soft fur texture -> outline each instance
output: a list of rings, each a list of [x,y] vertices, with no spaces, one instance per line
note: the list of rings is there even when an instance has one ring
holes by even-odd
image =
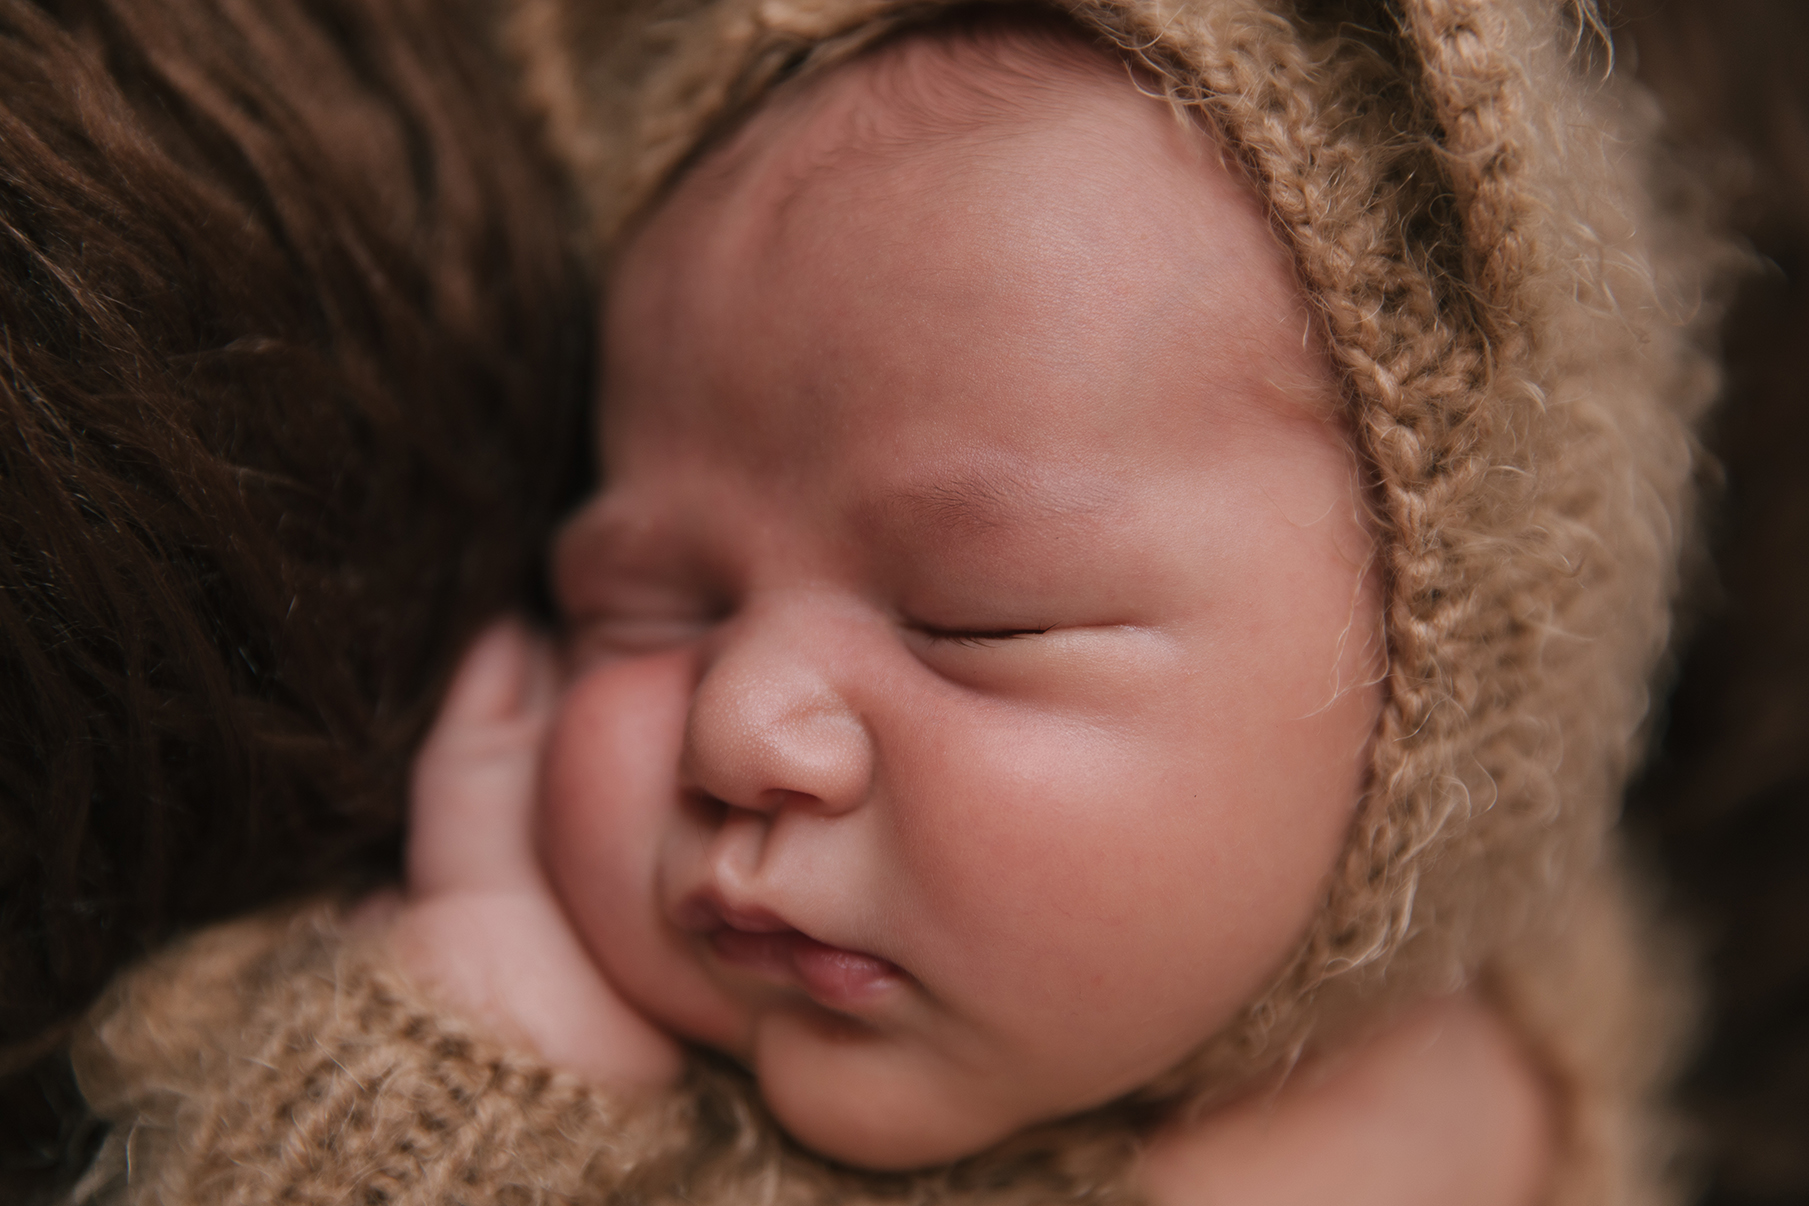
[[[474,14],[444,3],[259,0],[0,0],[0,715],[0,1200],[23,1201],[73,1137],[58,1049],[72,1022],[120,966],[179,930],[353,875],[393,872],[406,770],[458,649],[491,614],[531,598],[546,527],[577,488],[589,392],[590,296],[570,248],[568,191],[512,104],[506,74]]]
[[[1695,284],[1716,251],[1672,217],[1645,153],[1654,119],[1641,97],[1593,72],[1587,15],[1533,1],[1407,0],[1400,4],[1134,0],[1068,9],[1078,24],[1121,48],[1182,107],[1219,132],[1262,193],[1318,310],[1343,377],[1352,430],[1370,470],[1388,594],[1389,691],[1367,803],[1320,916],[1287,970],[1239,1023],[1134,1101],[1028,1136],[958,1167],[913,1177],[860,1177],[807,1158],[771,1132],[739,1079],[704,1068],[651,1125],[503,1055],[447,1041],[406,988],[312,938],[306,976],[235,972],[258,1022],[180,1026],[188,976],[218,977],[218,948],[202,944],[171,955],[119,988],[83,1046],[84,1085],[124,1129],[216,1114],[158,1098],[163,1085],[213,1101],[208,1062],[219,1050],[277,1072],[229,1098],[257,1102],[240,1126],[158,1141],[129,1184],[98,1174],[89,1187],[144,1203],[203,1200],[162,1194],[268,1152],[307,1165],[329,1142],[285,1127],[295,1093],[346,1094],[348,1129],[333,1132],[333,1193],[361,1190],[430,1150],[457,1165],[463,1188],[441,1191],[448,1169],[382,1181],[388,1201],[643,1199],[770,1201],[1115,1199],[1139,1128],[1170,1110],[1210,1105],[1317,1045],[1348,1037],[1405,997],[1479,981],[1514,1021],[1561,1096],[1556,1204],[1661,1201],[1666,1142],[1651,1109],[1678,1012],[1610,834],[1620,787],[1635,756],[1688,523],[1691,434],[1715,382],[1684,318],[1702,313]],[[696,150],[773,87],[834,62],[938,9],[876,0],[705,0],[658,10],[575,0],[521,0],[509,37],[555,143],[586,185],[601,254]],[[243,969],[286,968],[294,932],[272,922],[232,936]],[[356,1104],[450,1095],[453,1106],[397,1130]],[[528,1145],[497,1138],[547,1102],[556,1102],[558,1139]],[[488,1068],[468,1085],[435,1064]],[[364,1024],[387,1035],[373,1057]]]

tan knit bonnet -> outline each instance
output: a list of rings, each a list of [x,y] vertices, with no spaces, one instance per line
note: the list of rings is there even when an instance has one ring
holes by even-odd
[[[1713,393],[1714,372],[1689,329],[1708,243],[1666,210],[1649,150],[1656,118],[1645,99],[1606,71],[1605,37],[1589,9],[1539,0],[1112,0],[1060,5],[1220,134],[1260,190],[1321,319],[1343,382],[1351,431],[1370,472],[1386,593],[1387,683],[1368,796],[1318,918],[1283,974],[1241,1020],[1148,1094],[1206,1103],[1390,1000],[1478,981],[1495,993],[1563,1092],[1570,1161],[1597,1171],[1574,1184],[1576,1201],[1622,1201],[1621,1175],[1641,1164],[1633,1106],[1667,1047],[1643,936],[1609,832],[1648,710],[1648,682],[1667,641],[1669,604],[1687,524],[1693,426]],[[587,194],[602,254],[702,142],[782,79],[819,69],[947,5],[873,0],[516,0],[509,30],[530,97]]]

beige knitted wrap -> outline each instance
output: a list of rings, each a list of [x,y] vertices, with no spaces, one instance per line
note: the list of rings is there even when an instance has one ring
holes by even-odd
[[[1672,1000],[1657,989],[1609,832],[1649,708],[1648,683],[1665,646],[1678,557],[1687,532],[1693,427],[1714,392],[1716,374],[1690,329],[1713,244],[1653,201],[1662,191],[1649,153],[1657,118],[1646,98],[1600,69],[1603,36],[1589,10],[1531,0],[1316,4],[1258,0],[1083,0],[1060,7],[1143,66],[1173,100],[1219,132],[1259,187],[1324,323],[1344,383],[1353,433],[1371,470],[1387,597],[1388,683],[1367,801],[1320,915],[1292,962],[1245,1018],[1150,1093],[1209,1101],[1389,999],[1483,979],[1567,1093],[1568,1200],[1604,1203],[1645,1195],[1612,1180],[1641,1165],[1633,1101],[1646,1091],[1670,1047]],[[694,151],[779,81],[816,70],[946,5],[877,0],[519,0],[511,34],[532,100],[590,197],[602,254]]]
[[[252,924],[164,957],[108,998],[78,1055],[90,1097],[127,1135],[166,1135],[231,1109],[232,1125],[162,1142],[164,1170],[95,1172],[93,1200],[167,1203],[267,1201],[257,1153],[282,1155],[295,1200],[764,1203],[1121,1201],[1136,1128],[1174,1108],[1201,1108],[1419,994],[1479,983],[1512,1019],[1559,1094],[1562,1138],[1554,1206],[1630,1206],[1665,1201],[1665,1140],[1652,1099],[1673,1050],[1679,1005],[1612,840],[1618,793],[1636,755],[1687,528],[1692,436],[1716,379],[1691,330],[1717,245],[1667,209],[1649,152],[1656,118],[1642,96],[1588,63],[1601,44],[1585,13],[1536,1],[1086,0],[1066,9],[1222,137],[1265,197],[1341,370],[1352,434],[1368,466],[1386,595],[1387,685],[1367,798],[1317,919],[1282,973],[1240,1020],[1135,1101],[1042,1130],[961,1165],[917,1176],[867,1177],[822,1165],[774,1134],[741,1079],[703,1067],[662,1115],[626,1111],[436,1019],[408,988],[325,940],[331,921]],[[945,5],[877,0],[512,0],[506,29],[530,99],[588,195],[600,259],[696,150],[780,81],[820,69]],[[177,1025],[182,1008],[232,982],[241,1001],[229,1025]],[[207,1052],[229,1048],[241,1088],[210,1086]],[[302,1137],[291,1118],[327,1119]]]

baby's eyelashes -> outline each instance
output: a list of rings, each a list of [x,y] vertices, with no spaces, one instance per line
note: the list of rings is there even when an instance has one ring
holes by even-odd
[[[1049,631],[1051,626],[1024,628],[973,629],[965,628],[947,628],[920,622],[908,622],[907,627],[933,641],[953,643],[973,647],[978,647],[990,643],[1031,636],[1043,635]]]
[[[577,653],[628,655],[661,651],[699,639],[733,613],[726,610],[668,615],[599,615],[575,617],[568,625],[569,641]],[[954,627],[906,619],[901,625],[907,630],[931,641],[977,646],[1047,633],[1053,627]]]

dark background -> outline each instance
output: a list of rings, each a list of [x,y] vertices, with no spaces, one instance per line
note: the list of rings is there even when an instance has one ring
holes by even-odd
[[[1655,755],[1629,797],[1627,815],[1636,846],[1658,868],[1675,913],[1694,935],[1708,969],[1705,1036],[1684,1083],[1696,1131],[1703,1206],[1779,1206],[1809,1202],[1809,5],[1797,0],[1615,0],[1609,8],[1618,56],[1661,96],[1677,153],[1728,205],[1728,216],[1757,262],[1734,294],[1721,329],[1728,373],[1725,401],[1706,438],[1725,475],[1705,514],[1715,559],[1690,582],[1675,688],[1660,717]]]

